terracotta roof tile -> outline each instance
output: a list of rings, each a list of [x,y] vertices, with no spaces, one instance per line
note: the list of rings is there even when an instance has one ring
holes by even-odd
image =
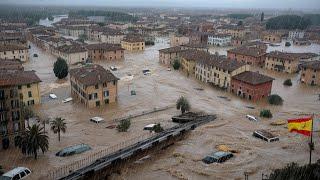
[[[92,64],[90,65],[86,65],[82,67],[73,69],[70,70],[70,75],[76,79],[78,81],[84,85],[89,86],[98,84],[106,82],[110,82],[120,80],[108,70],[105,69],[101,66],[96,64]]]
[[[259,73],[257,72],[247,71],[242,73],[241,73],[232,77],[232,78],[249,84],[254,85],[262,84],[268,82],[272,81],[275,79],[273,78]]]
[[[20,85],[24,85],[28,84],[41,82],[40,78],[35,74],[35,71],[16,71],[14,72],[0,71],[0,86],[7,86]]]

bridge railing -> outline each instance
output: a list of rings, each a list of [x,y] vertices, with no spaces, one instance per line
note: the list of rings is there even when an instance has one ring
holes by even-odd
[[[132,114],[122,117],[114,119],[113,120],[114,122],[118,122],[125,119],[135,118],[141,116],[142,116],[153,113],[166,110],[171,108],[175,106],[173,105],[169,106],[161,107],[156,107],[152,109],[143,111],[133,114]]]
[[[148,132],[130,139],[114,145],[106,148],[97,150],[94,152],[79,160],[74,161],[67,164],[59,167],[55,167],[54,169],[50,170],[49,171],[45,178],[53,180],[61,178],[67,176],[71,173],[84,167],[88,166],[97,160],[101,158],[117,151],[124,148],[146,139],[152,136],[153,134],[149,132]]]

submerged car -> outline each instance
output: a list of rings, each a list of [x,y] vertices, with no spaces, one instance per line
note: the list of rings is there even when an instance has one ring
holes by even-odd
[[[224,162],[229,159],[233,157],[233,154],[229,152],[219,151],[217,151],[212,154],[207,156],[203,159],[202,160],[204,163],[209,164],[216,162],[216,163],[220,163]]]
[[[0,175],[0,180],[17,180],[24,179],[31,174],[31,173],[30,169],[29,169],[25,167],[18,167],[16,168],[15,168],[7,172],[1,176]]]
[[[77,145],[71,146],[63,149],[56,153],[56,156],[62,157],[69,156],[76,154],[79,154],[92,149],[91,148],[91,147],[86,144],[79,144]]]
[[[246,118],[250,120],[251,121],[257,121],[259,120],[255,117],[251,115],[246,115]]]
[[[253,136],[255,137],[263,140],[269,142],[279,141],[279,137],[276,136],[269,132],[265,130],[257,130],[253,132]]]

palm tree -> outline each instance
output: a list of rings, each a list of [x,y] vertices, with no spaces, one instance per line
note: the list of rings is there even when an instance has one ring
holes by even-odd
[[[60,132],[61,132],[65,133],[66,131],[67,126],[66,128],[66,126],[65,119],[61,118],[62,117],[58,117],[56,118],[52,121],[51,122],[51,129],[55,134],[58,133],[58,138],[60,142]]]
[[[190,105],[188,101],[185,97],[181,96],[177,101],[176,103],[176,107],[179,111],[180,109],[182,114],[185,113],[185,112],[190,110]]]
[[[47,151],[49,146],[48,136],[43,132],[43,127],[40,127],[40,125],[33,124],[35,125],[27,127],[26,131],[22,133],[22,135],[17,137],[17,144],[18,146],[21,150],[23,154],[28,155],[34,155],[34,158],[37,159],[37,153],[40,148],[43,153]]]

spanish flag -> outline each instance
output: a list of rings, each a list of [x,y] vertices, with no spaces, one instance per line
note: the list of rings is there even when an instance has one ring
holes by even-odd
[[[290,119],[288,121],[288,128],[289,132],[294,132],[308,136],[312,135],[311,134],[312,128],[312,117],[304,117],[306,118]]]

